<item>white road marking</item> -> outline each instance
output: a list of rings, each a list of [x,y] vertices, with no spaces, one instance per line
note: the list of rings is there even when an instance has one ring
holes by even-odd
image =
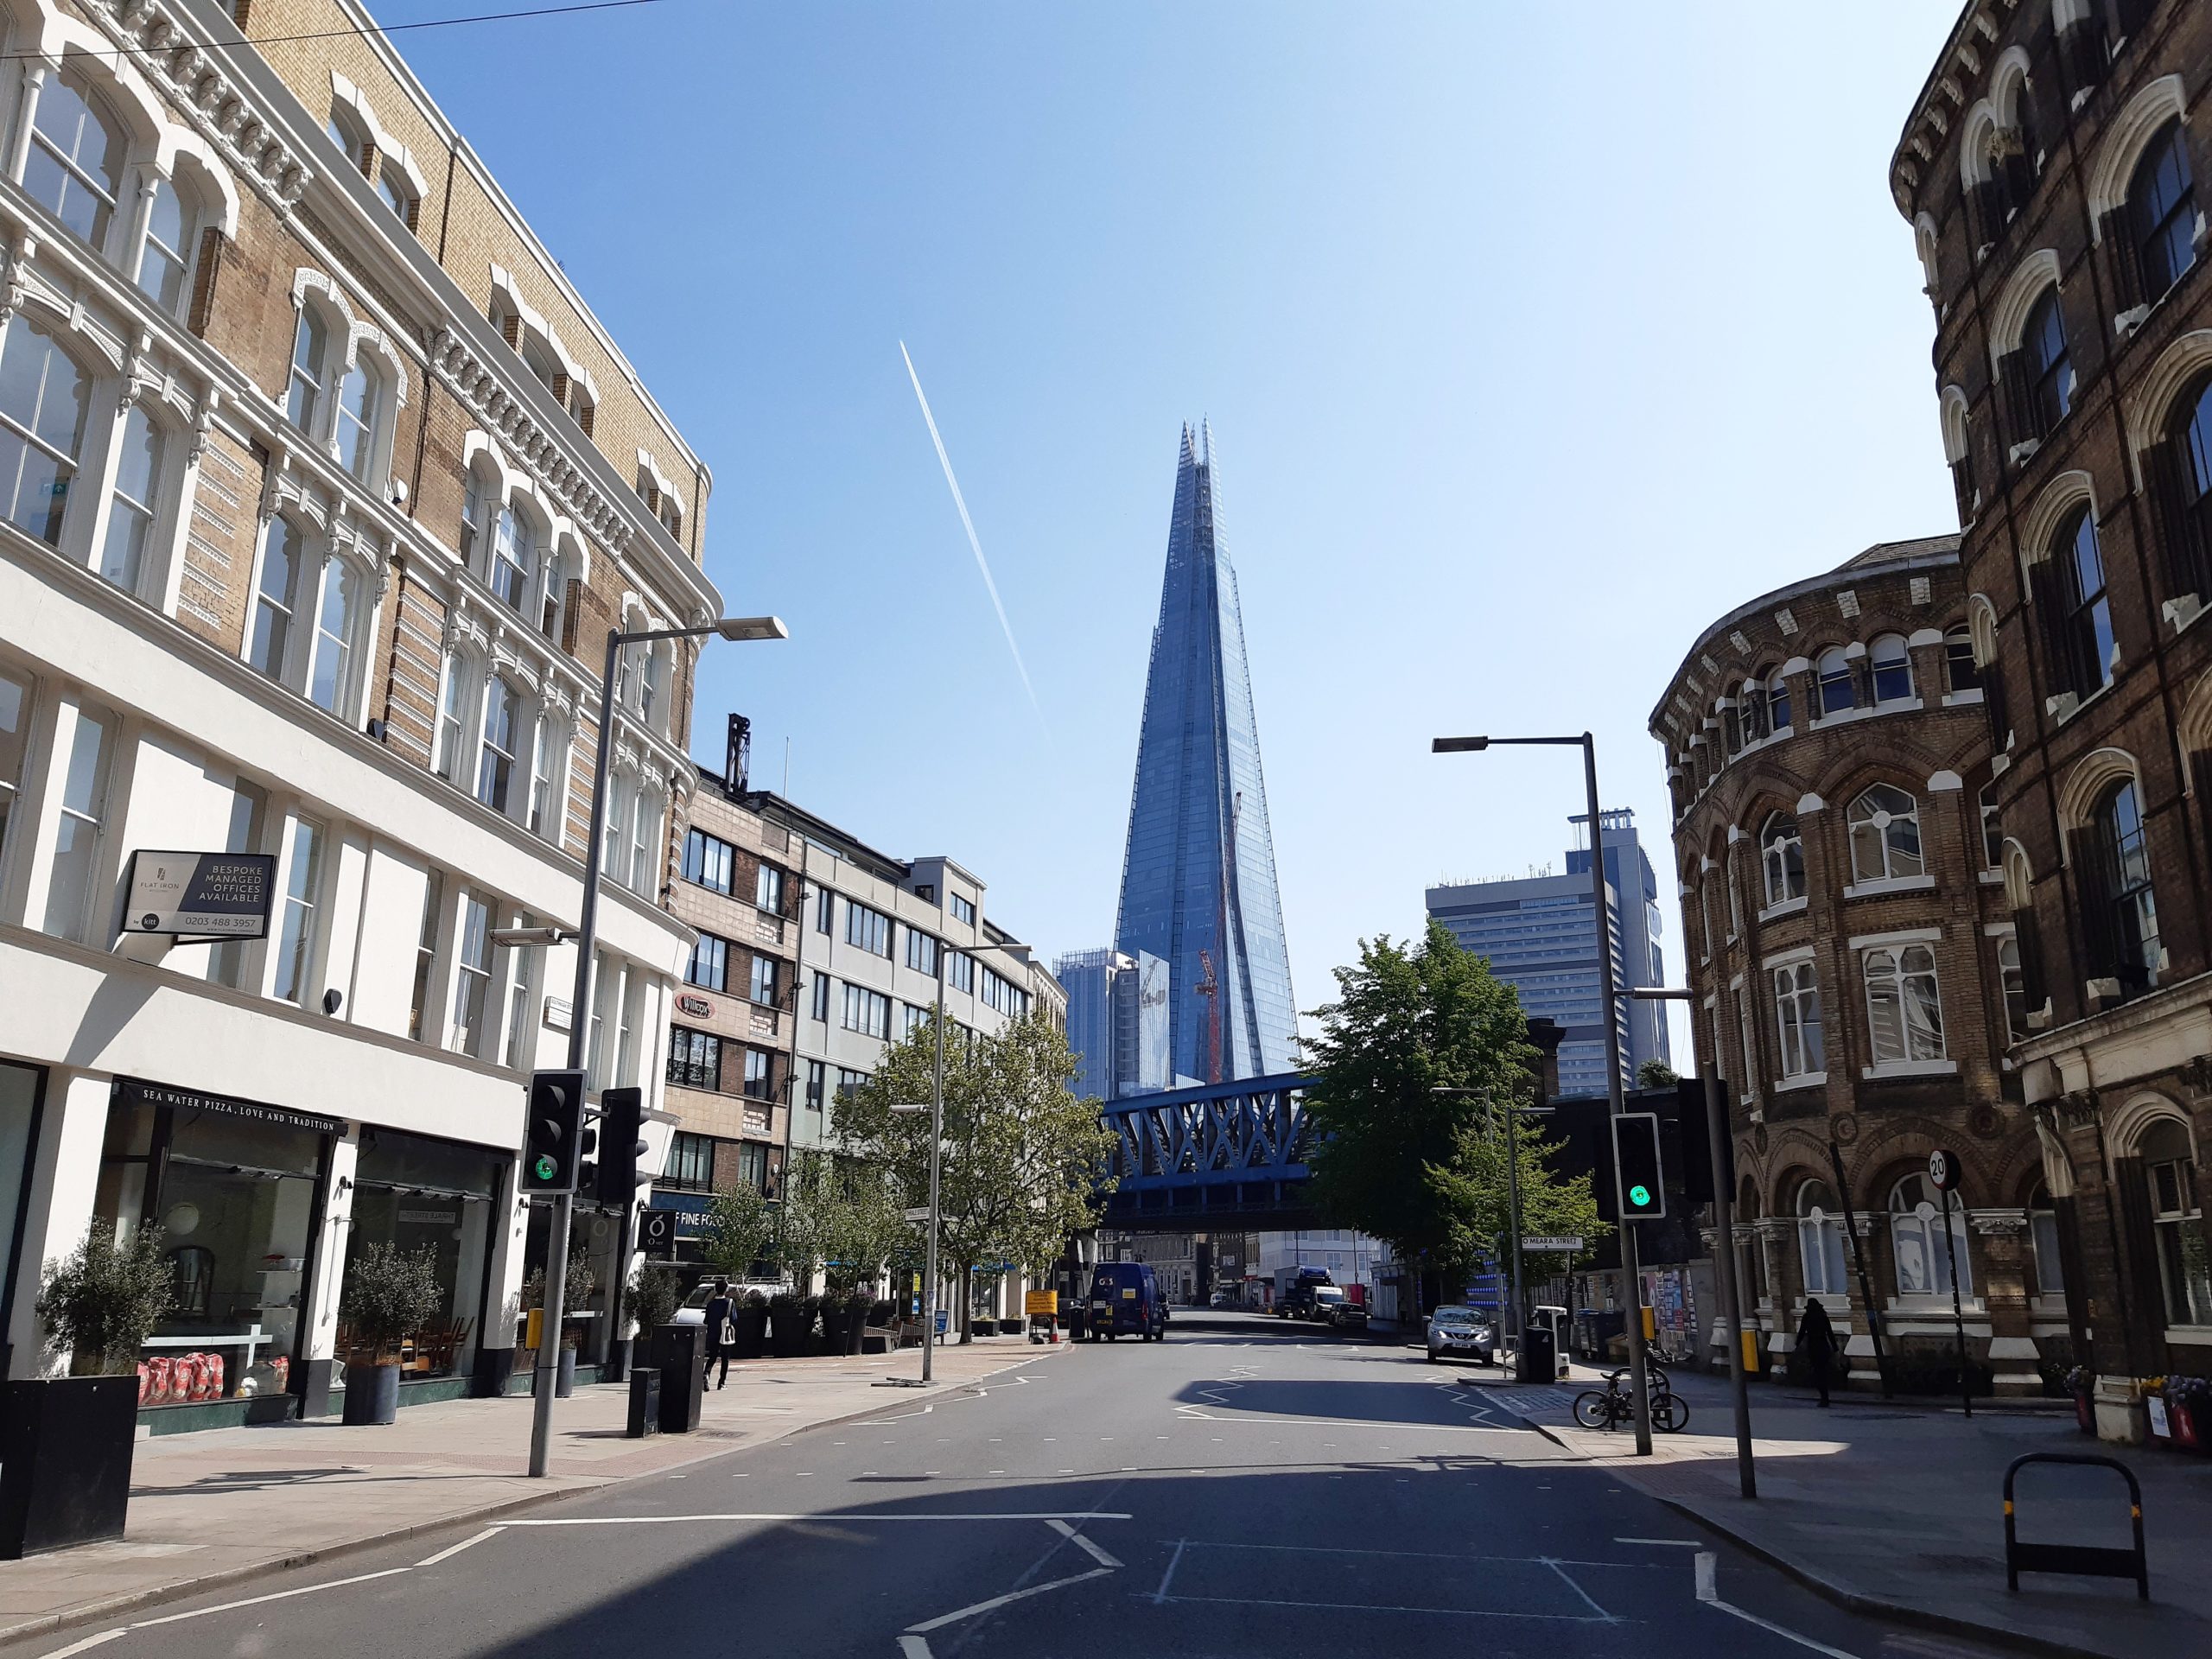
[[[1053,1590],[1109,1574],[1112,1568],[1100,1567],[1081,1573],[1007,1592],[908,1627],[909,1633],[920,1634],[992,1611],[1018,1600],[1033,1597]]]
[[[1702,1548],[1699,1541],[1657,1538],[1616,1537],[1613,1541],[1623,1544],[1661,1547],[1697,1548]]]
[[[1597,1617],[1608,1622],[1616,1622],[1564,1569],[1558,1560],[1551,1558],[1538,1558],[1578,1595]]]
[[[1066,1522],[1055,1519],[1046,1524],[1071,1541],[1103,1567],[1116,1568],[1124,1564],[1109,1554]]]
[[[418,1567],[429,1567],[438,1564],[497,1535],[500,1529],[495,1526],[483,1530],[473,1536],[448,1547],[414,1564]]]
[[[127,1634],[129,1627],[119,1627],[86,1637],[55,1651],[45,1659],[66,1659]]]
[[[1154,1599],[1176,1604],[1205,1604],[1367,1612],[1388,1612],[1459,1618],[1491,1618],[1529,1621],[1583,1624],[1613,1624],[1620,1621],[1586,1615],[1512,1612],[1459,1607],[1434,1607],[1247,1598],[1172,1596]],[[1843,1659],[1855,1659],[1855,1656],[1845,1656]]]
[[[1717,1557],[1713,1552],[1700,1552],[1694,1559],[1697,1599],[1702,1604],[1728,1613],[1803,1647],[1834,1659],[1858,1659],[1858,1656],[1824,1643],[1721,1599],[1717,1593]]]
[[[1164,1605],[1167,1599],[1167,1592],[1185,1552],[1187,1541],[1178,1539],[1173,1555],[1152,1598],[1155,1606]]]
[[[931,1649],[925,1638],[918,1635],[903,1634],[898,1638],[902,1659],[934,1659]]]
[[[502,1524],[512,1527],[583,1527],[605,1525],[681,1523],[713,1521],[733,1522],[944,1522],[1131,1520],[1128,1512],[1077,1511],[1041,1512],[959,1512],[880,1514],[863,1512],[825,1511],[812,1513],[783,1512],[736,1512],[594,1517],[554,1517],[520,1519]]]
[[[128,1628],[133,1631],[327,1590],[404,1573],[414,1569],[401,1567],[226,1603],[218,1605],[134,1623]]]

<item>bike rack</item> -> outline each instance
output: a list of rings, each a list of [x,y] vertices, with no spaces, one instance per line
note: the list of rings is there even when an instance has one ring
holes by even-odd
[[[2134,1579],[2139,1600],[2150,1599],[2140,1484],[2136,1475],[2126,1464],[2112,1457],[2080,1453],[2037,1452],[2017,1457],[2006,1468],[2003,1487],[2006,1573],[2009,1591],[2018,1592],[2021,1571]],[[2133,1540],[2132,1548],[2024,1542],[2017,1538],[2014,1497],[2015,1478],[2021,1468],[2031,1464],[2058,1464],[2109,1468],[2121,1474],[2129,1489]]]

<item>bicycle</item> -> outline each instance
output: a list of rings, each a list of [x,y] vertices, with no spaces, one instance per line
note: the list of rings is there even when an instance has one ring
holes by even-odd
[[[1576,1422],[1582,1427],[1611,1429],[1634,1418],[1634,1400],[1621,1386],[1625,1371],[1615,1370],[1605,1374],[1605,1389],[1583,1391],[1574,1401],[1573,1414]],[[1671,1390],[1663,1370],[1655,1366],[1648,1368],[1649,1384],[1649,1404],[1651,1427],[1661,1432],[1675,1433],[1687,1427],[1689,1408]]]

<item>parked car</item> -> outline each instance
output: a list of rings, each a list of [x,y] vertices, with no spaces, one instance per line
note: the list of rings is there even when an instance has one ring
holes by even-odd
[[[1240,1306],[1236,1294],[1231,1290],[1217,1287],[1211,1292],[1209,1300],[1209,1307],[1215,1309],[1229,1308],[1233,1309]]]
[[[1493,1363],[1497,1349],[1496,1332],[1488,1317],[1477,1310],[1459,1306],[1444,1306],[1433,1310],[1427,1323],[1426,1338],[1428,1359],[1433,1363],[1444,1357],[1469,1358],[1483,1363]]]
[[[1095,1269],[1090,1294],[1088,1328],[1092,1341],[1110,1340],[1122,1334],[1136,1335],[1145,1341],[1164,1340],[1167,1319],[1166,1305],[1153,1268],[1141,1262],[1100,1263]]]
[[[1329,1323],[1337,1330],[1363,1332],[1368,1328],[1369,1311],[1363,1302],[1347,1296],[1330,1306],[1327,1314]]]
[[[714,1294],[713,1278],[709,1276],[696,1286],[672,1316],[671,1323],[678,1325],[698,1325],[703,1322],[705,1306]],[[765,1296],[772,1297],[788,1288],[780,1282],[732,1281],[728,1294],[734,1302],[741,1304],[748,1292],[758,1291]]]

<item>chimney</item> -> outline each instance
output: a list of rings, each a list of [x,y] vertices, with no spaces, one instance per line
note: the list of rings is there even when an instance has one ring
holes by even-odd
[[[728,749],[724,782],[727,793],[733,797],[742,795],[747,788],[749,766],[750,718],[740,714],[731,714],[728,718]]]

